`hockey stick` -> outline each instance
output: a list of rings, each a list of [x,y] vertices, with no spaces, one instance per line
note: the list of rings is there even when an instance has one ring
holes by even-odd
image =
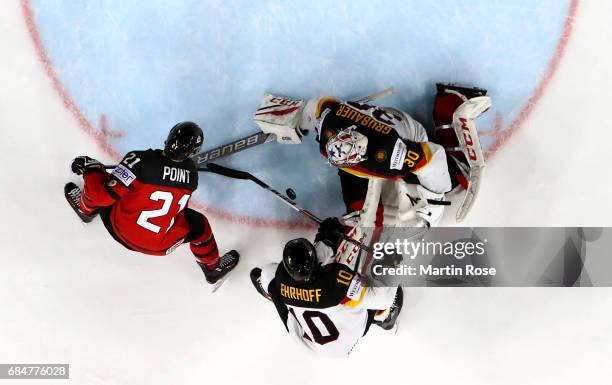
[[[274,141],[277,137],[272,134],[266,134],[260,131],[259,131],[218,147],[205,151],[193,156],[192,159],[198,168],[213,160],[217,159],[266,143]],[[390,87],[376,93],[361,98],[355,101],[361,103],[367,103],[377,99],[391,95],[395,92],[395,87]],[[116,167],[116,165],[105,165],[105,169],[112,169]]]
[[[241,138],[227,144],[202,152],[191,157],[197,167],[203,167],[210,161],[236,153],[261,144],[273,141],[275,140],[276,136],[272,134],[266,134],[262,132],[257,132]],[[113,169],[117,167],[117,165],[104,165],[104,169]]]
[[[213,160],[233,154],[264,143],[270,142],[275,140],[276,136],[272,134],[266,134],[260,131],[238,139],[227,144],[202,152],[191,157],[197,167],[201,167]],[[105,165],[105,169],[112,169],[118,166],[116,165]]]
[[[209,163],[203,168],[199,168],[198,171],[210,172],[230,178],[244,180],[249,180],[255,183],[264,189],[270,192],[289,206],[314,222],[321,224],[322,220],[311,212],[299,206],[292,200],[253,175],[247,172],[229,168],[213,163]],[[369,252],[373,251],[370,247],[352,238],[341,232],[338,233],[342,238],[352,243],[365,251]]]
[[[258,145],[274,141],[277,137],[272,134],[266,134],[260,131],[256,133],[249,135],[229,143],[201,153],[192,157],[197,167],[201,167],[211,161],[217,159],[239,152]],[[388,87],[388,88],[373,94],[361,98],[355,101],[361,103],[367,103],[377,99],[392,95],[395,91],[395,87]]]
[[[356,102],[361,103],[367,103],[377,99],[385,97],[391,95],[395,93],[395,88],[392,86],[378,92],[356,100]]]

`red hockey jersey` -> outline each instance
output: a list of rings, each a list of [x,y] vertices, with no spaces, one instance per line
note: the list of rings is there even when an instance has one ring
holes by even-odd
[[[85,184],[83,197],[85,205],[96,207],[110,207],[103,217],[106,226],[118,241],[133,250],[154,255],[164,255],[169,253],[182,243],[189,232],[189,226],[185,218],[184,211],[194,190],[198,184],[198,175],[196,167],[191,158],[178,163],[162,155],[162,150],[147,150],[129,152],[109,176],[106,172],[92,171],[84,174]]]

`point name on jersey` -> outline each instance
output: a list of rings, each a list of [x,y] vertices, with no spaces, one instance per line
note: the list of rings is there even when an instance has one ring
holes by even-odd
[[[190,183],[190,170],[187,170],[168,166],[164,166],[163,171],[162,179],[168,180],[174,182],[186,183]]]

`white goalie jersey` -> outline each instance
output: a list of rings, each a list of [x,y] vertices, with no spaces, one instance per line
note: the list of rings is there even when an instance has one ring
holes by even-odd
[[[434,226],[440,220],[443,210],[439,204],[422,204],[415,208],[402,197],[415,195],[422,202],[443,201],[444,194],[460,186],[467,191],[455,214],[458,222],[464,220],[474,203],[482,178],[485,162],[474,120],[486,111],[492,104],[484,89],[444,83],[439,83],[433,109],[433,118],[435,126],[435,143],[430,141],[422,125],[405,112],[389,107],[381,107],[359,102],[342,101],[335,98],[314,98],[306,101],[271,95],[265,96],[260,107],[254,115],[254,119],[264,132],[281,143],[299,144],[307,131],[315,131],[322,155],[345,172],[372,181],[397,181],[399,202],[382,202],[397,212],[392,222],[384,224],[410,226],[419,225],[411,222],[412,210],[422,224],[422,219],[430,226]],[[351,141],[356,154],[348,150],[353,147],[342,144],[348,140],[339,140],[348,133],[360,139]],[[416,177],[419,187],[415,192],[406,191],[406,184],[416,184],[412,177]],[[372,226],[371,218],[366,218],[360,225]],[[368,194],[371,201],[378,201],[379,197]]]
[[[394,180],[402,179],[411,174],[417,177],[421,185],[437,193],[443,193],[450,190],[451,184],[446,162],[446,155],[442,146],[429,141],[424,127],[407,113],[391,107],[381,107],[353,102],[346,102],[331,98],[311,99],[304,109],[303,124],[316,132],[322,155],[328,157],[326,149],[329,140],[340,131],[352,126],[355,131],[368,138],[365,160],[353,166],[341,168],[347,172],[361,177]]]

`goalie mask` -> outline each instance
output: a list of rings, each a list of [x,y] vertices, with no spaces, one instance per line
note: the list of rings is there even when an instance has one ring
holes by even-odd
[[[334,166],[339,167],[348,167],[360,163],[368,158],[365,156],[368,143],[368,138],[355,130],[356,126],[352,126],[343,130],[342,130],[330,138],[326,145],[326,150],[329,163]]]

